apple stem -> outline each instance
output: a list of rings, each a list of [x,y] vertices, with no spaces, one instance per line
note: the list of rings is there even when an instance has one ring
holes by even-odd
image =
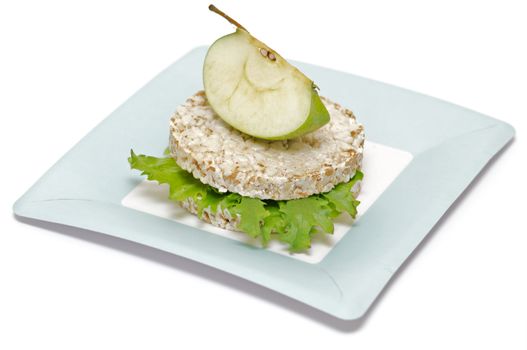
[[[229,16],[212,4],[210,4],[208,8],[211,11],[223,17],[232,24],[238,28],[246,31],[247,32],[249,31],[235,20]]]

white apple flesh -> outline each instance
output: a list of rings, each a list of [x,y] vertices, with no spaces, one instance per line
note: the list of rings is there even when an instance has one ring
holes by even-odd
[[[273,50],[250,34],[241,26],[227,16],[227,19],[238,26],[236,32],[222,37],[212,44],[207,53],[203,69],[203,80],[206,95],[210,105],[223,120],[238,130],[255,137],[272,140],[278,140],[296,137],[315,130],[329,121],[329,113],[321,101],[312,81]]]

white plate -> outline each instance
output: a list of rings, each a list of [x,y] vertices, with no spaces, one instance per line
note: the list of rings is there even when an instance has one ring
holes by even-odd
[[[363,315],[398,268],[483,167],[514,135],[513,127],[494,119],[452,104],[399,88],[352,75],[301,63],[295,63],[321,87],[323,94],[351,109],[364,126],[369,142],[365,152],[365,187],[362,195],[361,217],[350,230],[341,230],[325,250],[317,248],[315,255],[297,258],[256,247],[231,238],[231,232],[219,235],[209,231],[209,226],[172,220],[165,200],[145,199],[143,180],[138,173],[130,170],[127,161],[130,149],[147,154],[161,154],[168,141],[168,119],[176,107],[201,88],[201,68],[206,48],[197,48],[164,71],[122,105],[82,140],[46,173],[13,207],[17,215],[80,227],[133,241],[180,255],[215,267],[275,290],[340,318],[354,319]]]

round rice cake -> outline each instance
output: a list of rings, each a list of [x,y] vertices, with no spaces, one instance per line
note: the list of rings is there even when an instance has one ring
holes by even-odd
[[[213,212],[210,206],[203,209],[200,219],[205,222],[224,229],[234,231],[241,231],[238,227],[241,219],[240,214],[236,214],[232,215],[227,209],[218,206],[215,212]],[[178,203],[181,205],[181,206],[192,214],[198,216],[198,207],[193,198],[190,197],[185,200]],[[353,186],[352,191],[353,195],[356,197],[360,191],[361,184],[360,181]]]
[[[281,141],[269,141],[255,138],[240,132],[227,124],[215,113],[208,103],[204,91],[199,91],[177,108],[170,121],[170,153],[179,166],[191,173],[196,178],[222,192],[231,192],[254,198],[280,200],[304,198],[313,194],[328,192],[337,184],[349,181],[361,166],[364,141],[364,130],[362,125],[358,124],[352,112],[326,98],[320,97],[331,117],[330,122],[321,128],[309,134],[293,139]]]

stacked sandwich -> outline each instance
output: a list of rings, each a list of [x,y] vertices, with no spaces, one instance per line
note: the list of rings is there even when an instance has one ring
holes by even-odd
[[[351,111],[328,99],[319,96],[313,82],[269,47],[251,36],[245,28],[212,6],[212,10],[222,15],[238,27],[237,32],[218,39],[210,48],[204,63],[204,91],[199,91],[178,107],[170,120],[170,138],[167,157],[158,158],[132,153],[129,161],[132,168],[139,170],[150,179],[170,186],[169,197],[204,221],[225,229],[245,232],[252,237],[260,238],[264,246],[273,238],[288,245],[292,252],[303,251],[309,248],[313,234],[333,232],[333,219],[342,213],[355,217],[359,203],[356,199],[360,189],[364,131]]]

